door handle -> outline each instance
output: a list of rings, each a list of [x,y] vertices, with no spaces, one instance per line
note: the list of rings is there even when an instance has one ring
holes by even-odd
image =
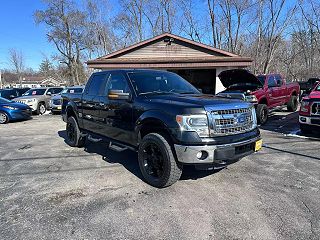
[[[104,105],[105,107],[105,103],[99,103],[99,105],[103,107]]]

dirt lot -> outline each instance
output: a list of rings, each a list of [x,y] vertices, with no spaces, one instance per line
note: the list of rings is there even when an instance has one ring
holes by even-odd
[[[191,168],[187,168],[181,180],[171,187],[164,189],[156,189],[143,182],[138,167],[136,154],[131,152],[119,153],[112,152],[102,145],[88,144],[86,149],[77,149],[69,147],[64,141],[64,125],[59,116],[36,116],[33,120],[0,126],[0,239],[320,239],[320,141],[316,138],[304,138],[297,136],[297,114],[277,113],[262,132],[265,145],[262,151],[243,159],[237,163],[217,172],[196,172]]]

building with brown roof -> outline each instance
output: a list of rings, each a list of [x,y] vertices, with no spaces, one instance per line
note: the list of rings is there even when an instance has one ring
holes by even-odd
[[[245,68],[251,65],[252,61],[250,58],[244,57],[219,49],[168,33],[165,33],[109,54],[87,62],[88,67],[101,70],[114,69],[138,69],[142,68],[149,69],[162,69],[175,72],[183,77],[205,93],[217,93],[224,89],[218,77],[221,71],[233,68]]]

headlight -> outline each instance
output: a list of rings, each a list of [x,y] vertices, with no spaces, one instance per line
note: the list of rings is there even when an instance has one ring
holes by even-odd
[[[250,102],[257,102],[258,101],[255,95],[249,95],[245,97],[245,101]]]
[[[209,137],[208,121],[207,116],[208,115],[177,115],[176,118],[176,120],[179,125],[181,130],[184,131],[196,131],[200,138],[201,137]]]
[[[5,108],[12,110],[17,110],[19,109],[14,107],[8,106],[2,106]]]
[[[28,103],[35,102],[37,100],[35,99],[27,99],[26,103],[27,102]]]
[[[310,102],[308,101],[302,101],[301,104],[300,111],[303,112],[309,112],[309,111],[310,107],[309,109]]]

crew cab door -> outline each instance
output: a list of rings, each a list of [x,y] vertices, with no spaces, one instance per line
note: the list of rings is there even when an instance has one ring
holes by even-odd
[[[269,103],[269,107],[274,107],[278,105],[280,100],[278,97],[279,91],[278,93],[277,84],[275,78],[273,75],[269,75],[271,76],[268,76],[267,83],[268,88],[266,92],[266,93],[268,96]]]
[[[111,90],[115,90],[124,93],[129,93],[132,97],[132,91],[129,86],[128,80],[124,74],[120,72],[114,72],[112,71],[108,77],[107,83],[104,92],[104,96],[100,98],[100,102],[102,106],[100,113],[100,118],[103,119],[104,125],[102,130],[102,134],[110,138],[129,144],[133,144],[134,129],[133,116],[133,109],[132,102],[128,99],[122,99],[110,98],[108,95]]]
[[[290,96],[291,95],[287,93],[287,87],[285,83],[285,82],[281,76],[282,75],[277,74],[276,76],[275,74],[275,78],[277,86],[277,92],[279,101],[278,102],[279,105],[283,105],[286,104],[288,96]]]
[[[102,96],[103,92],[103,86],[105,86],[106,74],[104,73],[95,73],[89,80],[85,89],[83,93],[81,108],[82,108],[82,113],[83,125],[84,129],[91,131],[95,133],[99,133],[100,125],[101,121],[100,116],[100,97]]]

